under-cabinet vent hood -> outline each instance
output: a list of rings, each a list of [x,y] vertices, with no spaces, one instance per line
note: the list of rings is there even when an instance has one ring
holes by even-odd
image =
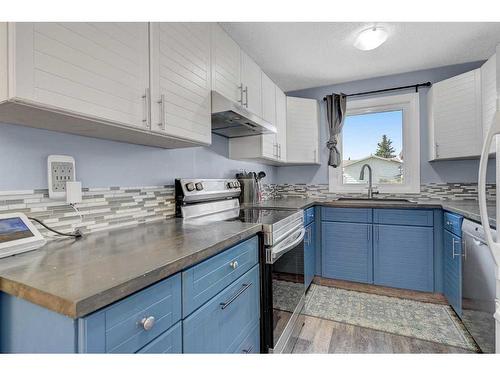
[[[243,137],[248,136],[271,133],[278,132],[275,126],[250,112],[245,108],[235,103],[216,91],[212,91],[212,132],[219,135],[229,138]]]

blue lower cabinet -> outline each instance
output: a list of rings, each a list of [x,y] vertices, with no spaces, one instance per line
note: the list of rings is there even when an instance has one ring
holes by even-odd
[[[237,354],[256,354],[260,353],[260,321],[257,321],[250,330],[250,332],[233,353]]]
[[[450,304],[458,315],[462,316],[462,242],[460,237],[444,229],[444,280],[443,284],[444,294]]]
[[[125,299],[86,317],[79,321],[80,335],[80,351],[88,353],[134,353],[164,332],[181,319],[181,274],[176,274]]]
[[[373,225],[374,247],[373,256],[374,280],[374,284],[378,285],[423,291],[432,292],[434,289],[434,270],[433,266],[434,262],[433,249],[433,227],[422,227],[395,225]]]
[[[143,353],[148,354],[177,354],[182,353],[182,323],[178,322],[172,327],[137,352],[141,354]]]
[[[312,282],[315,274],[316,262],[316,248],[315,244],[316,240],[315,225],[316,224],[312,223],[305,227],[306,232],[304,242],[304,263],[305,285],[307,289]]]
[[[322,236],[322,277],[367,283],[371,283],[373,279],[372,264],[372,224],[336,222],[322,222],[321,234]]]
[[[259,266],[257,265],[189,316],[183,320],[183,352],[188,353],[231,353],[235,352],[259,320],[260,314]]]

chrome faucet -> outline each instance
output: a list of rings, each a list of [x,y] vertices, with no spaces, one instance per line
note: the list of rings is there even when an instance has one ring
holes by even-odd
[[[378,194],[378,191],[373,189],[372,180],[372,169],[370,165],[366,164],[364,164],[361,169],[359,180],[364,180],[364,174],[365,168],[367,168],[369,173],[368,190],[368,199],[372,199],[373,198],[373,194]]]

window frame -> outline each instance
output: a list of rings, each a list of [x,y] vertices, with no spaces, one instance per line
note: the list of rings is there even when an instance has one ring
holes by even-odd
[[[348,100],[346,107],[346,116],[351,115],[357,115],[390,111],[403,111],[402,141],[403,169],[404,183],[400,184],[373,184],[380,193],[420,193],[420,128],[419,97],[419,93],[409,93],[407,94],[401,94],[381,96],[366,99]],[[361,193],[366,192],[368,182],[365,184],[345,184],[343,181],[343,164],[337,168],[329,167],[329,191],[332,193]],[[341,132],[338,145],[343,155],[343,137]]]

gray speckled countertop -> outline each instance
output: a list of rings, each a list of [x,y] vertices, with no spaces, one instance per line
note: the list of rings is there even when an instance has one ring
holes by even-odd
[[[464,217],[473,221],[480,222],[479,205],[477,201],[462,201],[424,200],[405,202],[397,201],[393,201],[381,199],[377,201],[364,201],[362,200],[356,201],[328,199],[302,198],[291,198],[272,199],[263,202],[258,206],[268,208],[297,209],[304,209],[314,205],[319,205],[337,207],[368,207],[391,208],[439,208],[462,215]],[[488,208],[488,214],[490,221],[490,226],[496,227],[496,214],[493,202]]]
[[[0,291],[19,297],[59,313],[75,318],[84,316],[205,259],[257,233],[262,229],[260,224],[247,224],[236,221],[232,222],[218,222],[201,226],[183,223],[182,219],[171,219],[165,221],[92,234],[78,240],[66,239],[52,241],[39,250],[0,259]]]

